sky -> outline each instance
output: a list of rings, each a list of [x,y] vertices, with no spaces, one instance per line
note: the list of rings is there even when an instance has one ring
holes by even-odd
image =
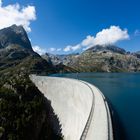
[[[104,46],[110,44],[116,45],[127,50],[131,52],[140,51],[140,1],[138,0],[82,0],[41,0],[43,1],[35,0],[0,0],[0,29],[7,27],[13,24],[23,25],[28,34],[32,44],[34,50],[41,54],[47,52],[57,54],[64,54],[81,52],[91,47],[99,44]]]

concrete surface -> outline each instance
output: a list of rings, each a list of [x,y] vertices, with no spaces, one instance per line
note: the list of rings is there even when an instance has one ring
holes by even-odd
[[[111,119],[110,114],[107,103],[105,100],[105,98],[99,90],[99,89],[92,85],[86,82],[78,80],[65,78],[48,77],[31,75],[30,77],[31,79],[42,93],[46,96],[45,97],[49,99],[54,110],[54,111],[59,118],[60,122],[62,126],[62,133],[64,137],[65,140],[94,140],[92,139],[99,140],[113,140],[113,136]]]
[[[95,101],[94,106],[94,111],[92,119],[89,130],[88,131],[86,138],[86,140],[94,140],[92,139],[99,140],[113,140],[113,134],[112,123],[110,115],[110,113],[107,102],[106,102],[105,98],[99,89],[93,85],[89,84],[90,83],[84,82],[87,84],[91,87],[94,93],[95,100],[93,101]]]

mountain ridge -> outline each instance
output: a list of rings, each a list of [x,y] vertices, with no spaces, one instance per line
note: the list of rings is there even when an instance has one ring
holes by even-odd
[[[32,50],[31,44],[29,38],[28,40],[28,36],[26,32],[22,26],[13,25],[11,26],[0,30],[0,49],[5,48],[12,45],[18,45],[18,46],[23,48],[26,49]]]
[[[114,45],[96,45],[92,47],[91,47],[85,51],[91,51],[91,50],[95,52],[102,51],[107,51],[119,53],[124,54],[126,53],[125,49],[119,47]]]
[[[86,50],[80,54],[71,56],[69,55],[65,55],[65,60],[63,60],[59,59],[60,55],[59,57],[54,55],[52,58],[52,56],[47,59],[53,63],[51,64],[58,63],[58,62],[70,67],[80,72],[136,72],[140,71],[140,57],[139,53],[131,53],[119,47],[112,45],[100,46],[102,45],[96,45]],[[44,55],[43,58],[45,59]]]
[[[64,72],[70,72],[70,71],[74,72],[75,70],[66,66],[62,64],[54,65],[47,60],[43,59],[38,53],[34,52],[32,48],[31,43],[25,30],[22,26],[13,25],[11,26],[0,30],[0,75],[2,75],[1,78],[3,77],[7,77],[11,75],[16,73],[41,74],[46,75],[51,73]]]
[[[51,73],[52,70],[53,72],[53,66],[49,64],[46,60],[42,59],[40,55],[33,51],[31,44],[31,43],[25,30],[22,26],[19,26],[13,25],[11,26],[0,30],[0,73],[2,76],[7,77],[13,74],[20,73],[32,73],[30,72],[37,73]]]

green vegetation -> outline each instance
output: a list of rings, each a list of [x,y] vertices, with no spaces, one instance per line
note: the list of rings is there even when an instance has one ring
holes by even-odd
[[[1,80],[0,83],[0,138],[4,140],[34,140],[43,139],[41,140],[50,139],[60,139],[62,138],[60,132],[58,135],[55,131],[54,133],[53,127],[50,123],[52,118],[50,116],[50,112],[52,116],[50,103],[44,97],[40,92],[30,80],[27,74],[15,74],[8,79],[10,80]]]

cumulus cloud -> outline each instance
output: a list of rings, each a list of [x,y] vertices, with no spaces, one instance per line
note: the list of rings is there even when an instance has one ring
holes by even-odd
[[[53,48],[53,47],[46,49],[44,49],[37,45],[36,45],[32,47],[34,51],[41,55],[45,54],[47,52],[53,53],[54,52],[59,52],[63,49],[61,48]]]
[[[84,50],[93,46],[97,45],[101,45],[106,46],[104,45],[114,44],[119,41],[129,39],[129,35],[127,29],[122,29],[118,26],[110,26],[110,28],[104,29],[101,31],[97,33],[95,37],[94,36],[88,35],[82,42],[75,46],[71,46],[71,45],[65,47],[64,50],[65,52],[78,50],[79,49],[83,48],[83,50]]]
[[[109,44],[113,44],[121,40],[124,40],[129,38],[128,32],[127,29],[122,30],[119,26],[112,26],[108,29],[104,29],[100,32],[96,34],[96,36],[94,40],[94,44],[97,45],[97,44],[102,45]]]
[[[61,48],[54,48],[52,47],[47,50],[50,52],[58,52],[62,50]]]
[[[81,46],[82,45],[78,44],[74,46],[69,45],[64,48],[63,51],[66,52],[71,51],[75,51],[81,48]]]
[[[82,41],[81,46],[93,46],[95,44],[95,40],[94,36],[91,36],[89,35]]]
[[[71,51],[71,47],[73,47],[69,45],[67,46],[63,49],[64,52],[68,52]]]
[[[33,22],[36,18],[36,11],[34,6],[31,6],[29,5],[25,7],[21,7],[18,3],[11,5],[3,6],[2,4],[2,0],[0,0],[0,29],[10,26],[14,24],[18,25],[22,25],[28,33],[29,32],[31,31],[30,24],[32,20]]]
[[[72,50],[75,51],[81,48],[81,45],[79,44],[76,45],[71,47]]]
[[[50,48],[49,47],[49,51],[53,52],[56,51],[56,48],[52,48],[54,47]]]
[[[56,51],[58,52],[62,50],[62,48],[57,48]]]
[[[41,55],[45,54],[46,52],[46,50],[41,48],[42,47],[40,47],[36,45],[37,46],[34,46],[32,47],[34,51]]]

